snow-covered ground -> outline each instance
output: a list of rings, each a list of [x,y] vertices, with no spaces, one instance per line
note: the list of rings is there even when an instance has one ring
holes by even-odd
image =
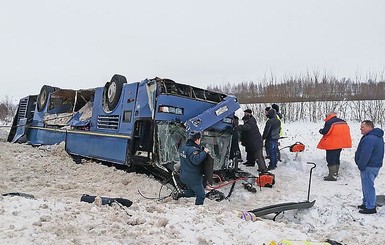
[[[347,244],[385,244],[385,207],[378,208],[378,213],[373,215],[365,215],[358,213],[357,205],[361,203],[361,190],[359,172],[354,163],[354,152],[360,138],[359,123],[350,123],[353,140],[353,148],[342,151],[340,175],[338,182],[326,182],[322,179],[327,171],[324,152],[315,148],[321,136],[317,133],[324,123],[297,122],[283,125],[288,138],[281,140],[281,147],[300,141],[306,145],[306,150],[294,161],[295,154],[286,149],[282,150],[282,161],[274,172],[276,176],[276,185],[272,188],[264,188],[256,193],[247,192],[240,183],[236,184],[234,192],[228,200],[218,202],[206,199],[204,206],[195,206],[193,198],[183,198],[177,201],[167,198],[162,201],[146,199],[139,195],[138,190],[148,196],[157,197],[162,184],[153,178],[142,174],[130,173],[90,161],[77,166],[66,153],[63,145],[36,148],[23,144],[11,144],[5,142],[7,128],[0,127],[0,193],[21,192],[34,195],[36,199],[20,197],[0,196],[0,244],[248,244],[262,244],[285,239],[296,240],[323,241],[330,239]],[[306,200],[310,166],[307,161],[316,162],[317,166],[313,173],[310,200],[316,200],[314,207],[306,210],[291,210],[279,215],[274,222],[271,216],[259,219],[255,222],[242,220],[240,216],[240,212],[278,203],[302,201]],[[102,206],[79,201],[82,194],[129,198],[134,204],[124,210],[118,206]],[[381,170],[376,182],[377,194],[385,194],[385,176]],[[172,189],[162,188],[162,196],[170,193]],[[219,190],[227,194],[230,187],[228,186]],[[254,174],[257,168],[244,168]]]

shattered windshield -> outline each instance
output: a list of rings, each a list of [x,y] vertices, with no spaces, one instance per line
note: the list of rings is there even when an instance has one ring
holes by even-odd
[[[179,147],[186,141],[185,130],[182,124],[178,123],[173,123],[161,121],[157,123],[157,130],[158,154],[160,163],[179,162]],[[230,146],[231,138],[230,132],[216,132],[204,131],[201,144],[210,150],[210,154],[214,159],[214,170],[218,170],[220,169],[227,168],[228,162],[228,154]]]
[[[210,150],[210,154],[214,159],[214,170],[224,169],[228,167],[228,163],[229,151],[231,140],[231,134],[228,132],[210,132],[205,131],[203,134],[202,141],[202,145]]]
[[[185,140],[185,129],[181,124],[177,123],[173,123],[161,121],[157,123],[157,133],[158,151],[159,159],[160,163],[175,162],[179,162],[179,153],[178,149]]]

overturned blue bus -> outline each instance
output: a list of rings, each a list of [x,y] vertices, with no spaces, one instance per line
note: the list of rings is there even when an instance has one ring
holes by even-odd
[[[76,90],[66,89],[44,85],[38,95],[31,95],[21,99],[8,138],[9,142],[27,143],[33,145],[50,145],[65,142],[66,151],[75,159],[88,158],[129,166],[141,165],[158,175],[169,176],[179,161],[178,147],[186,140],[186,132],[192,130],[202,131],[203,135],[202,143],[209,149],[214,160],[214,170],[225,169],[229,167],[229,156],[232,128],[232,118],[236,110],[240,107],[235,97],[202,89],[161,78],[148,79],[138,82],[127,83],[126,78],[121,75],[114,75],[111,80],[102,87]]]

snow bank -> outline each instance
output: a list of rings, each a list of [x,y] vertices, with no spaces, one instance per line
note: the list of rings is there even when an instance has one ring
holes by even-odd
[[[343,150],[341,157],[342,162],[339,181],[335,182],[325,182],[321,180],[327,171],[324,151],[315,149],[319,139],[318,129],[322,127],[322,123],[310,123],[299,122],[284,125],[287,138],[281,140],[281,148],[299,141],[306,145],[306,150],[294,160],[295,154],[286,149],[282,150],[282,161],[274,172],[276,176],[276,185],[272,188],[263,188],[254,194],[246,191],[240,183],[236,184],[234,192],[228,200],[217,202],[206,199],[204,206],[195,206],[193,198],[185,198],[175,201],[168,197],[161,201],[146,199],[139,195],[138,190],[147,196],[158,197],[161,183],[145,175],[127,172],[91,161],[78,165],[74,163],[64,150],[64,145],[39,147],[35,148],[24,144],[12,144],[4,142],[7,135],[4,128],[0,128],[0,173],[0,193],[21,192],[34,195],[36,199],[20,197],[0,196],[0,244],[11,244],[101,244],[261,244],[284,239],[322,241],[328,238],[348,244],[381,244],[385,242],[383,231],[385,227],[385,208],[381,207],[375,215],[360,215],[356,206],[361,203],[361,191],[359,173],[353,161],[354,151],[360,137],[358,123],[350,123],[353,139],[353,149]],[[314,207],[307,210],[292,210],[279,215],[274,222],[271,215],[253,222],[240,219],[240,212],[278,203],[306,200],[310,165],[305,164],[308,160],[318,164],[313,174],[310,200],[316,200]],[[80,202],[81,194],[128,198],[135,204],[126,209],[116,205],[104,206]],[[381,170],[376,185],[378,194],[385,194],[384,174]],[[164,186],[160,195],[165,197],[172,190]],[[227,195],[230,185],[220,190]],[[255,174],[256,167],[244,168]]]

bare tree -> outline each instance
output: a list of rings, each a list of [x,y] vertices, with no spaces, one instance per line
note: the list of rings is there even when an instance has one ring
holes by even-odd
[[[0,120],[7,122],[13,121],[12,120],[12,119],[15,113],[16,113],[17,107],[8,96],[4,96],[6,97],[0,102]]]

